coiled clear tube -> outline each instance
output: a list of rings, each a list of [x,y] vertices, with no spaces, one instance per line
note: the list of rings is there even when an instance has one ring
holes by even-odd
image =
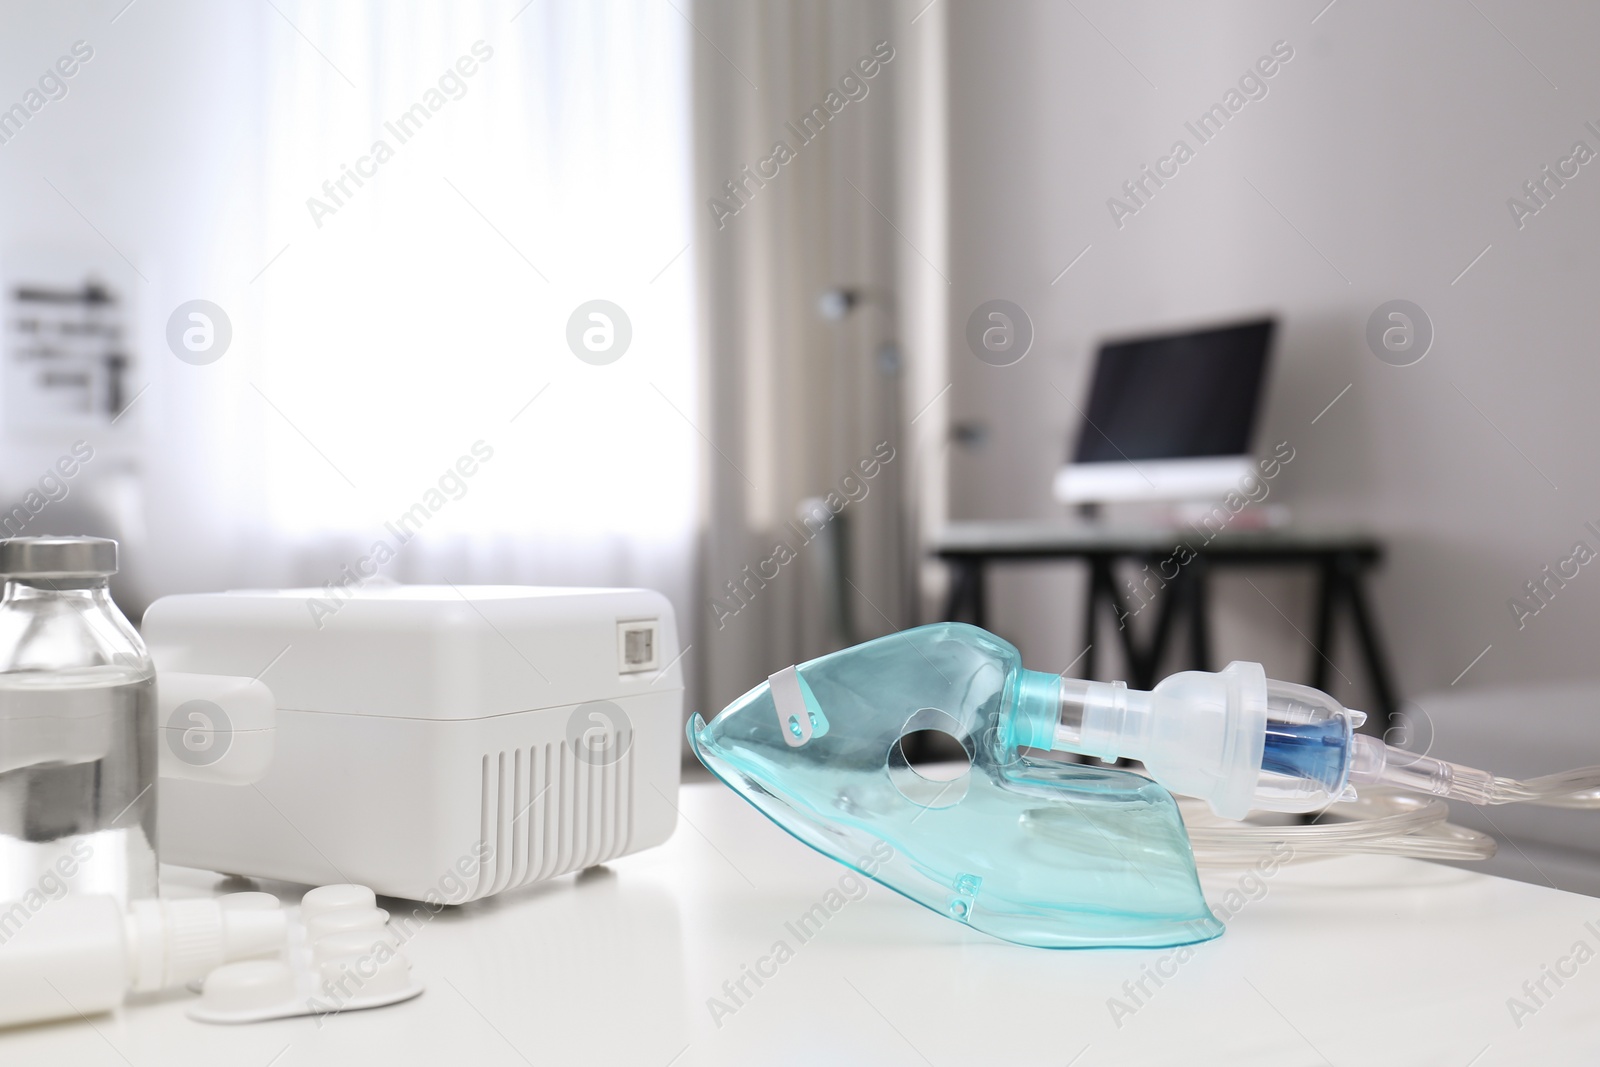
[[[1292,862],[1350,854],[1398,855],[1431,860],[1481,861],[1494,855],[1496,848],[1493,837],[1448,822],[1448,806],[1442,800],[1411,795],[1397,790],[1377,788],[1365,790],[1359,799],[1336,805],[1334,820],[1301,825],[1265,825],[1219,819],[1202,802],[1178,798],[1197,864],[1209,867],[1251,866],[1270,856]]]
[[[1495,842],[1485,834],[1448,823],[1447,799],[1483,806],[1522,802],[1567,809],[1600,810],[1600,767],[1588,767],[1521,781],[1387,745],[1382,739],[1356,732],[1366,718],[1320,690],[1266,678],[1258,664],[1234,663],[1222,672],[1185,672],[1168,678],[1147,693],[1118,684],[1054,678],[1036,688],[1042,696],[1018,737],[1023,746],[1101,757],[1136,758],[1150,776],[1180,798],[1196,862],[1211,865],[1252,864],[1289,848],[1297,859],[1353,853],[1401,855],[1427,859],[1480,860],[1494,855]],[[1250,812],[1320,813],[1309,824],[1283,825],[1232,821]]]
[[[1600,767],[1585,767],[1525,780],[1493,776],[1487,772],[1387,747],[1380,765],[1352,770],[1352,781],[1366,777],[1384,784],[1363,786],[1358,799],[1333,806],[1334,820],[1303,825],[1264,825],[1219,819],[1201,802],[1179,799],[1197,864],[1214,867],[1248,866],[1288,849],[1290,862],[1346,854],[1387,854],[1434,860],[1475,861],[1492,857],[1497,849],[1493,837],[1448,822],[1447,798],[1483,805],[1522,803],[1565,809],[1600,810]]]

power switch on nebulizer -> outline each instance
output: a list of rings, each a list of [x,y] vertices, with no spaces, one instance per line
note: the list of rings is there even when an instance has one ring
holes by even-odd
[[[625,674],[660,669],[660,625],[657,619],[618,622],[617,629],[619,672]]]

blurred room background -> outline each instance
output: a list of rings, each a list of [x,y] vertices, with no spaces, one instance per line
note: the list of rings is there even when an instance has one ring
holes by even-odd
[[[1384,550],[1365,587],[1398,697],[1443,756],[1502,768],[1470,747],[1514,733],[1524,774],[1590,761],[1600,578],[1543,576],[1583,542],[1600,549],[1600,468],[1592,459],[1600,180],[1560,166],[1579,140],[1600,149],[1592,42],[1600,12],[1577,2],[1244,2],[1154,9],[1100,1],[702,0],[423,5],[113,0],[10,7],[0,46],[0,273],[6,298],[0,481],[13,533],[88,532],[123,541],[119,597],[130,617],[168,592],[346,583],[386,543],[377,581],[650,585],[676,604],[693,711],[711,713],[785,664],[943,616],[951,574],[933,552],[954,522],[1081,522],[1051,488],[1079,433],[1100,342],[1261,316],[1277,320],[1254,451],[1294,450],[1270,494],[1296,527],[1359,530]],[[1269,568],[1216,574],[1209,611],[1213,664],[1248,658],[1297,681],[1323,656],[1332,693],[1355,708],[1377,700],[1348,631],[1318,646],[1313,573]],[[1084,567],[1068,560],[991,569],[985,620],[1037,669],[1069,670],[1087,650]],[[1593,891],[1600,836],[1530,828],[1508,871]],[[1422,309],[1432,341],[1418,361],[1385,360],[1368,342],[1368,318],[1395,299]],[[975,309],[999,299],[1021,310],[1032,342],[1014,362],[982,359],[966,338]],[[632,332],[622,355],[598,365],[569,344],[569,319],[595,299],[620,307]],[[1207,139],[1187,131],[1267,55],[1278,61]],[[204,361],[179,354],[191,301],[228,334]],[[1130,666],[1105,619],[1095,673],[1124,678]],[[1196,149],[1162,184],[1143,177],[1182,138]],[[93,453],[70,478],[51,474],[80,441]],[[41,356],[40,323],[75,340]],[[1189,666],[1180,644],[1159,670]]]

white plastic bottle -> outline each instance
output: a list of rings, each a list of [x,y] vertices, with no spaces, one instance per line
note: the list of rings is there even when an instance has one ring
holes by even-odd
[[[12,926],[0,918],[0,1026],[94,1014],[118,1007],[129,992],[144,992],[176,987],[201,978],[224,963],[280,952],[286,941],[286,917],[283,910],[230,906],[226,897],[185,900],[140,900],[126,912],[114,895],[63,897]]]

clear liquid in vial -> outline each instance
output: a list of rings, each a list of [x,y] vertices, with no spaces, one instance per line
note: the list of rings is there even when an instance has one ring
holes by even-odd
[[[153,677],[123,667],[91,670],[64,687],[58,674],[48,686],[45,677],[28,672],[0,676],[0,902],[20,902],[36,911],[45,901],[67,895],[110,893],[126,901],[157,896],[155,694]],[[7,913],[0,913],[0,934],[3,930]]]

